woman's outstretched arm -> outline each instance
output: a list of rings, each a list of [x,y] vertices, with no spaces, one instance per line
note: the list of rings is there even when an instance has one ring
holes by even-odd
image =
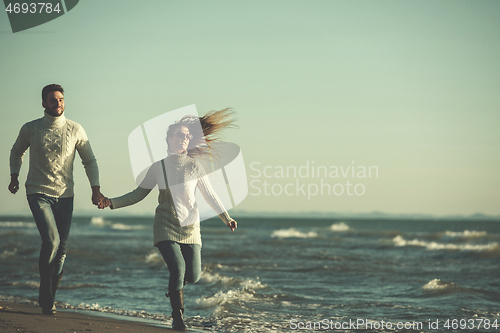
[[[110,205],[111,209],[115,209],[124,207],[132,205],[144,199],[151,191],[151,189],[146,189],[141,187],[137,187],[136,189],[122,196],[108,199],[110,200]]]
[[[124,207],[132,205],[144,199],[158,183],[158,163],[154,163],[149,169],[145,177],[142,181],[140,185],[134,190],[124,195],[118,197],[112,198],[106,198],[99,203],[99,208],[111,207],[111,209],[115,209]]]
[[[211,207],[218,215],[225,224],[233,231],[237,228],[237,222],[229,216],[228,212],[227,212],[219,198],[213,189],[207,176],[203,174],[198,180],[197,185],[200,191],[207,202]]]

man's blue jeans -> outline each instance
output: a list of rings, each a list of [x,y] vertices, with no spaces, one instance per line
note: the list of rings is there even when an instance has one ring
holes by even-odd
[[[52,290],[53,282],[62,272],[67,250],[73,209],[73,197],[67,198],[57,198],[51,197],[41,194],[31,194],[27,196],[29,205],[41,237],[42,243],[39,259],[40,282],[39,297],[40,306],[45,309],[49,309],[53,307],[55,290]]]
[[[197,244],[183,244],[172,241],[163,241],[156,244],[168,267],[170,273],[169,286],[169,292],[183,289],[184,281],[191,283],[195,283],[199,280],[201,273],[201,247]]]

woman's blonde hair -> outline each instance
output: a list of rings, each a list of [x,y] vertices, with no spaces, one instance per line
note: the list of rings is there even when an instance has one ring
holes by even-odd
[[[235,123],[234,116],[235,112],[229,108],[217,111],[211,111],[201,117],[191,116],[185,116],[180,120],[174,124],[170,125],[167,131],[167,139],[172,136],[175,131],[178,127],[184,126],[188,128],[190,133],[193,137],[190,141],[187,150],[189,156],[193,157],[195,156],[211,154],[210,149],[212,144],[222,140],[221,131],[228,128],[239,128]]]

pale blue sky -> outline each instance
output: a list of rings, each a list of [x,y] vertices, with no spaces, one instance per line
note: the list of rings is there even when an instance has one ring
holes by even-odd
[[[263,166],[301,166],[314,161],[315,165],[347,167],[353,165],[378,166],[380,176],[375,179],[324,179],[330,183],[362,183],[367,191],[361,196],[318,195],[309,199],[300,195],[256,195],[255,189],[237,209],[255,212],[369,212],[447,214],[500,214],[500,61],[500,1],[164,1],[82,0],[72,11],[53,21],[23,32],[12,34],[5,12],[0,13],[0,92],[2,123],[0,151],[5,160],[0,168],[5,190],[0,192],[1,214],[29,214],[23,190],[13,197],[6,189],[9,179],[8,155],[22,124],[43,115],[40,93],[42,86],[59,82],[66,90],[66,117],[83,124],[100,165],[102,192],[110,197],[123,194],[135,187],[128,154],[127,137],[133,129],[153,117],[195,103],[199,113],[231,106],[237,112],[240,129],[227,132],[226,139],[240,145],[249,176],[257,176],[249,167],[254,161]],[[91,211],[90,190],[78,157],[75,169],[77,212]],[[153,193],[143,202],[120,213],[153,214],[157,198]],[[271,178],[268,182],[282,187],[297,180]],[[298,180],[306,184],[320,184],[320,178]],[[24,184],[27,168],[26,159],[20,176]]]

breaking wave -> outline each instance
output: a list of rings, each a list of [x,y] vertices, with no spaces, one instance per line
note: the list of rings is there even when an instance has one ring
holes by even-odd
[[[113,229],[122,230],[139,230],[150,229],[150,227],[149,226],[139,225],[127,225],[120,223],[116,223],[112,224],[112,226]]]
[[[292,228],[288,229],[282,229],[273,231],[271,237],[276,238],[313,238],[318,236],[318,234],[317,233],[312,231],[308,232],[302,232]]]
[[[352,229],[348,226],[348,225],[343,222],[339,222],[341,223],[332,224],[330,227],[330,230],[333,231],[339,232],[348,231]]]
[[[15,256],[16,256],[17,250],[17,248],[15,248],[10,251],[8,250],[4,250],[0,256],[0,258],[4,259],[11,258]]]
[[[200,297],[195,300],[194,309],[211,309],[213,314],[217,316],[219,314],[225,311],[227,307],[237,306],[248,302],[255,298],[258,290],[268,288],[267,285],[263,284],[258,279],[247,279],[233,278],[221,275],[217,273],[212,273],[204,271],[201,276],[200,283],[210,284],[219,290],[212,295]]]
[[[0,222],[0,227],[20,227],[25,228],[23,227],[32,228],[36,228],[36,223],[32,222],[19,222],[21,221],[12,222],[6,221],[8,222]]]
[[[92,217],[91,220],[91,225],[97,227],[101,228],[105,227],[109,227],[116,230],[141,230],[148,229],[151,227],[144,225],[130,225],[122,223],[114,223],[101,217]]]
[[[459,286],[452,282],[442,281],[441,280],[437,278],[430,281],[422,287],[423,290],[430,291],[437,291],[452,290],[460,288]]]
[[[473,231],[465,230],[461,232],[445,231],[445,236],[452,238],[477,238],[484,237],[488,234],[487,233],[486,231]]]
[[[447,244],[435,242],[430,242],[417,239],[410,240],[406,240],[400,235],[396,235],[392,240],[395,245],[401,247],[406,246],[410,246],[423,247],[429,250],[447,250],[470,251],[475,251],[479,252],[488,251],[496,251],[500,250],[500,247],[498,243],[480,244]]]

